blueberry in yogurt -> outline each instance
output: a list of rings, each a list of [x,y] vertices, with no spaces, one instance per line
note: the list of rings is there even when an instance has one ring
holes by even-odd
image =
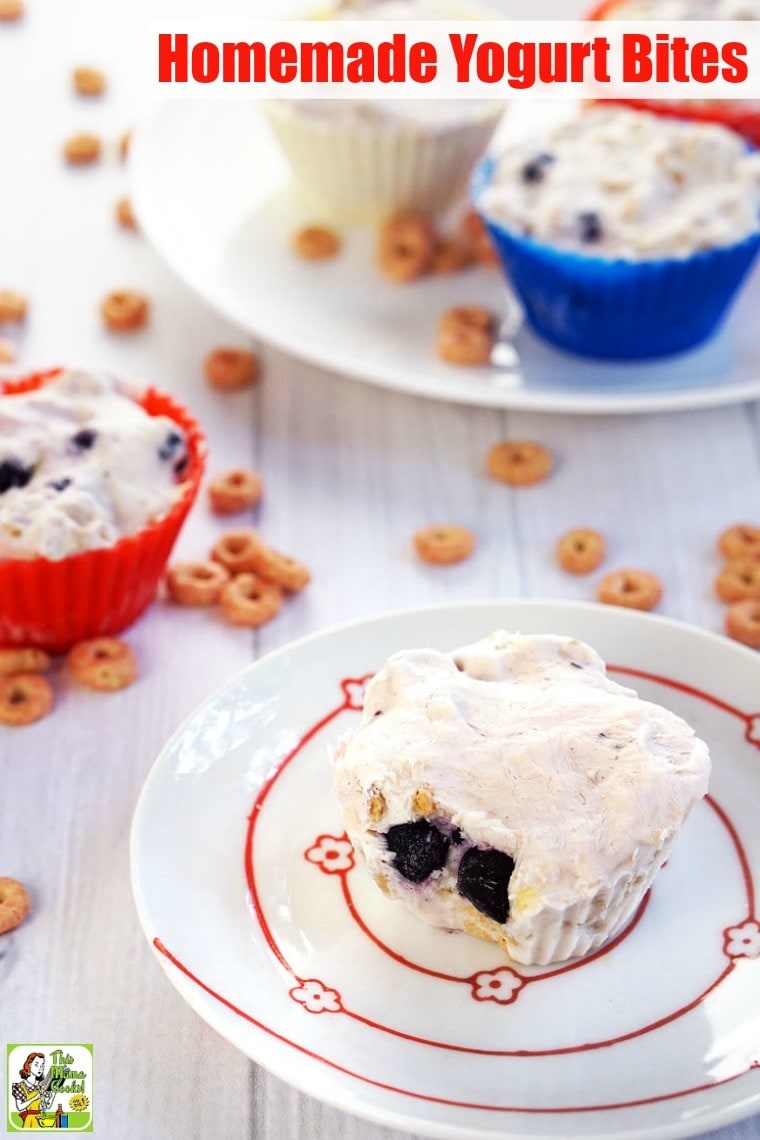
[[[578,216],[578,220],[581,240],[585,243],[593,243],[598,242],[602,239],[603,231],[601,220],[597,212],[591,211],[583,211]]]
[[[508,886],[515,864],[511,857],[505,853],[494,849],[483,850],[477,847],[472,847],[464,853],[460,862],[457,878],[457,891],[479,911],[499,923],[506,923],[509,911]]]
[[[75,450],[80,451],[87,451],[93,447],[97,438],[97,434],[92,428],[83,428],[76,433],[72,438],[72,444]]]
[[[537,183],[543,181],[546,172],[546,168],[554,161],[554,156],[549,153],[542,153],[526,163],[523,167],[521,173],[522,180],[527,183]]]
[[[439,828],[424,818],[411,822],[392,826],[386,834],[385,838],[388,849],[393,854],[393,866],[402,877],[411,882],[421,883],[446,864],[450,844],[450,840]]]
[[[33,470],[27,467],[19,460],[12,458],[0,463],[0,494],[17,487],[22,489],[31,481]]]

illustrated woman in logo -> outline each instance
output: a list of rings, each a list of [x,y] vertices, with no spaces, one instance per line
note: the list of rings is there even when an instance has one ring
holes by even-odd
[[[54,1094],[44,1087],[44,1070],[45,1054],[38,1052],[33,1052],[28,1055],[19,1073],[21,1081],[13,1084],[12,1091],[20,1117],[23,1123],[23,1129],[39,1129],[41,1126],[38,1118],[42,1112],[48,1109]]]

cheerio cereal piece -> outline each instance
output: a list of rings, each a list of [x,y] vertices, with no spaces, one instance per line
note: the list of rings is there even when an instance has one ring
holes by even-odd
[[[463,216],[461,224],[463,232],[471,244],[472,253],[475,260],[479,265],[495,267],[500,264],[499,257],[484,223],[480,217],[474,210],[470,209]]]
[[[760,560],[760,526],[746,523],[734,525],[724,530],[720,536],[718,542],[719,551],[727,560],[752,559]]]
[[[446,311],[439,320],[437,351],[443,360],[453,364],[475,366],[489,363],[495,342],[498,323],[496,315],[481,305],[455,307]]]
[[[340,252],[342,245],[340,236],[331,228],[319,225],[308,225],[300,229],[294,234],[292,242],[294,252],[302,259],[313,261],[327,260],[333,258]]]
[[[0,338],[0,365],[5,364],[11,364],[15,362],[17,357],[17,352],[16,347],[13,342],[7,339]]]
[[[470,266],[473,261],[473,253],[471,244],[464,238],[457,235],[449,235],[439,239],[430,266],[430,271],[435,275],[447,275],[458,272]]]
[[[490,477],[497,481],[514,486],[522,486],[534,484],[547,478],[553,470],[553,458],[551,452],[542,445],[532,441],[520,440],[509,440],[498,443],[491,448],[487,457],[487,472]]]
[[[601,565],[606,555],[606,543],[604,537],[597,531],[587,528],[576,528],[564,534],[557,543],[556,554],[559,565],[567,572],[578,575],[590,573]]]
[[[22,17],[24,13],[24,0],[0,0],[0,21],[13,21]]]
[[[209,384],[217,390],[230,391],[247,387],[256,381],[260,372],[260,363],[258,358],[251,350],[234,347],[218,347],[208,354],[204,363],[205,376]]]
[[[169,567],[166,580],[168,593],[172,599],[180,604],[188,606],[206,606],[216,604],[219,600],[222,588],[230,579],[229,573],[220,563],[211,561],[175,563]]]
[[[149,317],[149,302],[143,294],[132,290],[116,290],[107,295],[101,303],[100,310],[102,318],[107,328],[111,331],[120,333],[137,331],[146,325]]]
[[[262,543],[257,533],[250,529],[240,529],[227,532],[221,536],[212,549],[211,554],[212,560],[219,563],[232,575],[237,575],[253,570],[253,560]]]
[[[29,913],[30,904],[28,893],[21,882],[9,877],[0,877],[0,935],[7,933],[20,925]]]
[[[469,530],[461,526],[445,524],[425,527],[414,533],[414,544],[419,557],[424,561],[434,564],[451,564],[463,561],[470,557],[474,550],[476,543],[474,534]]]
[[[47,653],[37,647],[10,647],[8,648],[0,648],[0,676],[8,676],[23,673],[36,673],[45,672],[51,667],[51,658]]]
[[[291,593],[301,592],[311,581],[311,573],[305,565],[297,560],[262,544],[252,553],[252,569],[265,580],[273,583],[286,592]]]
[[[9,726],[21,726],[31,724],[45,717],[53,708],[53,690],[48,680],[37,673],[19,673],[8,676],[0,677],[0,723]]]
[[[655,575],[642,569],[624,569],[612,572],[604,577],[599,584],[597,591],[597,599],[603,603],[646,611],[652,610],[660,601],[663,592],[661,580]]]
[[[282,592],[277,586],[253,573],[244,573],[234,578],[223,588],[220,599],[222,611],[226,619],[236,625],[257,628],[274,618],[282,607]]]
[[[89,688],[100,691],[114,691],[122,689],[134,682],[138,674],[137,662],[133,651],[129,645],[119,639],[107,637],[98,637],[81,642],[70,650],[67,659],[69,670],[76,681]]]
[[[741,559],[729,563],[720,571],[715,581],[715,591],[722,602],[730,603],[747,599],[760,599],[760,561],[756,562],[748,559]]]
[[[116,202],[115,209],[116,220],[121,227],[126,229],[133,230],[137,229],[137,222],[132,208],[130,199],[126,196],[121,198]]]
[[[0,291],[0,323],[20,323],[25,319],[28,307],[27,297],[15,290],[2,287]]]
[[[734,603],[727,609],[725,617],[725,630],[729,637],[755,649],[760,649],[760,602],[753,599],[746,599]]]
[[[258,504],[262,499],[264,487],[262,477],[255,471],[244,469],[233,469],[214,478],[209,485],[208,492],[211,509],[216,513],[226,515],[240,512]]]
[[[410,282],[429,272],[438,242],[433,225],[425,216],[411,213],[403,213],[390,218],[380,229],[377,256],[380,269],[391,280],[401,283]]]
[[[106,76],[101,70],[87,66],[75,67],[72,73],[73,86],[76,93],[87,97],[100,96],[106,89]]]
[[[65,142],[63,152],[65,160],[72,165],[85,165],[94,163],[100,159],[102,146],[100,138],[95,134],[83,132],[72,136]]]
[[[118,148],[119,156],[122,161],[125,161],[128,157],[131,144],[132,136],[131,130],[126,130],[120,137],[118,141]]]

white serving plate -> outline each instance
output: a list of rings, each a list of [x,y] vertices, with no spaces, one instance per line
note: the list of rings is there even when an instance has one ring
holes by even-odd
[[[299,201],[291,185],[289,169],[256,101],[189,100],[156,103],[134,138],[130,162],[132,197],[142,230],[181,279],[222,314],[250,334],[328,370],[409,394],[484,406],[570,413],[612,413],[658,411],[723,405],[760,398],[760,346],[754,316],[760,306],[760,269],[754,272],[722,330],[703,348],[661,362],[600,363],[558,351],[521,326],[518,308],[498,270],[476,269],[452,277],[430,278],[401,287],[383,280],[374,263],[374,232],[364,229],[346,230],[343,254],[330,263],[305,263],[290,251],[291,234],[316,215]],[[435,355],[435,330],[440,313],[462,302],[485,304],[506,314],[506,327],[519,330],[497,349],[498,366],[464,368],[446,364]],[[515,104],[504,121],[503,135],[520,136],[568,111],[569,103]]]
[[[505,600],[436,607],[359,622],[294,643],[248,668],[202,706],[175,734],[157,760],[139,800],[132,831],[132,873],[136,904],[145,933],[170,981],[204,1020],[251,1058],[299,1088],[349,1112],[421,1135],[474,1140],[527,1137],[659,1138],[693,1135],[760,1111],[760,937],[754,883],[760,875],[760,656],[730,641],[662,618],[602,606]],[[587,959],[541,969],[511,965],[497,946],[429,927],[384,897],[353,860],[331,789],[327,746],[358,720],[364,681],[395,650],[418,646],[453,649],[499,628],[575,635],[593,644],[609,662],[613,676],[686,717],[710,746],[714,766],[710,797],[696,808],[637,918],[611,947]]]

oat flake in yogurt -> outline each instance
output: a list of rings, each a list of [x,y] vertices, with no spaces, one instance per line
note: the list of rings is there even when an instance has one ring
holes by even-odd
[[[478,197],[477,206],[485,215],[515,233],[566,250],[574,250],[590,256],[638,260],[688,256],[699,251],[732,245],[760,229],[760,154],[749,151],[741,137],[720,125],[685,122],[615,107],[590,109],[559,125],[538,142],[521,143],[500,155],[488,186]]]
[[[186,438],[181,428],[167,417],[147,415],[127,386],[109,375],[67,370],[36,391],[0,398],[0,559],[26,559],[39,556],[56,560],[89,549],[109,546],[166,514],[182,493],[180,485],[187,462]]]

